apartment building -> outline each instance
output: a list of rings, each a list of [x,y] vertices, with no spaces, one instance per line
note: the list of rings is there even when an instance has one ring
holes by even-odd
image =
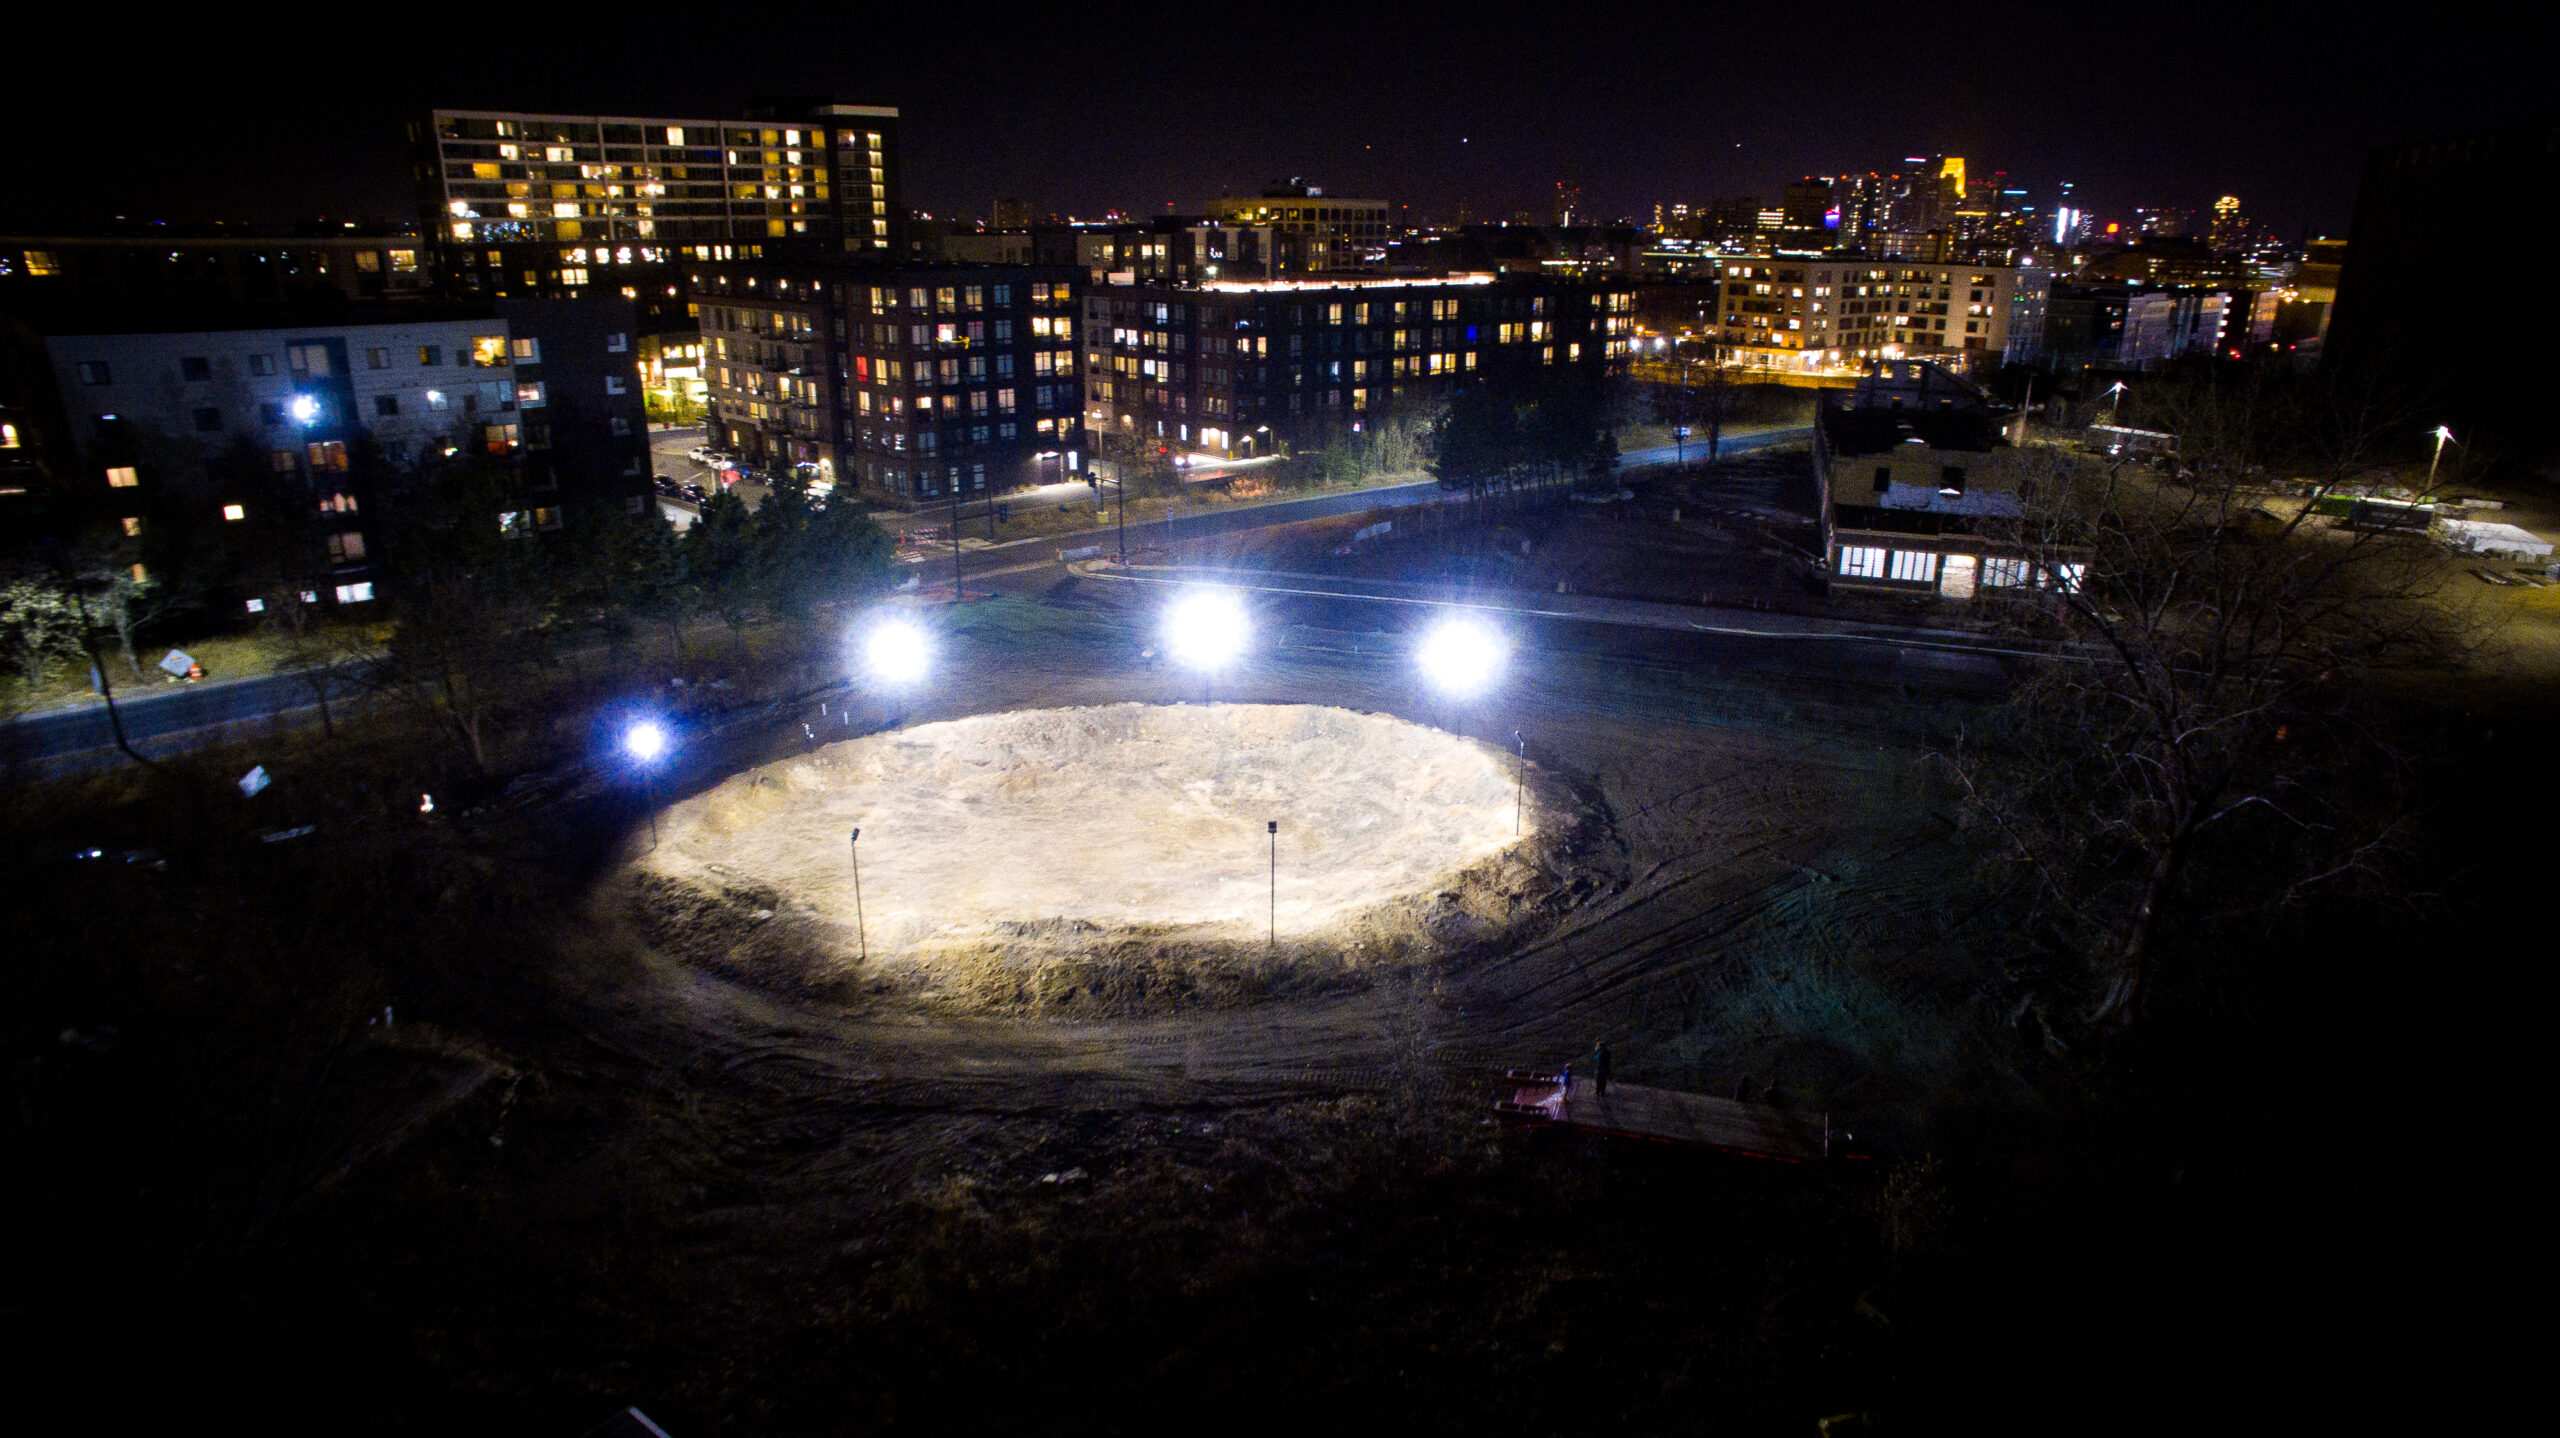
[[[218,510],[225,523],[246,521],[245,507],[218,494],[212,471],[225,455],[255,451],[325,519],[327,558],[340,602],[368,601],[374,561],[364,529],[369,497],[355,472],[359,446],[369,445],[391,472],[468,447],[508,462],[509,524],[525,531],[557,527],[572,503],[642,503],[648,488],[646,445],[628,300],[512,302],[506,308],[446,306],[379,309],[363,317],[284,326],[257,324],[195,330],[66,328],[16,337],[51,371],[48,431],[60,439],[45,466],[67,505],[121,520],[129,533],[176,505]]]
[[[1219,281],[1193,285],[1109,285],[1084,297],[1084,400],[1087,431],[1139,436],[1226,459],[1268,453],[1273,442],[1357,422],[1444,395],[1466,375],[1520,377],[1557,365],[1598,371],[1630,354],[1634,292],[1561,279],[1468,276],[1322,281]]]
[[[151,308],[171,312],[251,306],[424,298],[433,292],[432,250],[415,235],[357,234],[351,226],[346,233],[247,235],[0,235],[0,307],[53,309],[73,304],[122,310]]]
[[[844,262],[735,262],[697,266],[688,273],[700,306],[714,435],[761,468],[806,465],[813,476],[898,504],[996,492],[1083,472],[1083,440],[1077,349],[1079,267],[1071,265],[864,265]]]
[[[1395,232],[1389,202],[1328,196],[1320,189],[1296,181],[1268,188],[1258,197],[1222,197],[1208,202],[1204,216],[1214,224],[1229,228],[1266,229],[1295,240],[1306,271],[1347,270],[1382,261]]]
[[[1919,265],[1901,261],[1754,257],[1735,261],[1722,268],[1721,338],[1737,362],[1750,367],[1811,372],[1857,369],[1872,361],[1924,358],[1966,367],[2024,357],[2040,342],[2050,273],[2037,266]]]
[[[643,319],[653,331],[683,317],[682,265],[798,250],[878,256],[899,255],[903,241],[896,108],[825,101],[800,104],[741,120],[437,110],[409,127],[422,227],[441,247],[447,285],[458,293],[489,298],[619,293],[648,307]]]

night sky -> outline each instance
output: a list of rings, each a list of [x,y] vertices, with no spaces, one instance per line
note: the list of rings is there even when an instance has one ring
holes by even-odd
[[[654,19],[635,5],[588,5],[577,20],[379,10],[378,31],[340,24],[337,12],[254,20],[242,12],[115,22],[113,41],[30,55],[5,103],[15,150],[0,220],[14,229],[101,221],[415,217],[405,177],[402,120],[431,106],[725,117],[770,96],[827,92],[903,108],[909,204],[932,213],[981,216],[999,195],[1062,214],[1195,211],[1204,198],[1299,174],[1335,193],[1388,199],[1439,221],[1543,210],[1556,179],[1574,180],[1594,215],[1649,217],[1654,202],[1775,194],[1795,175],[1896,167],[1903,156],[1949,151],[2026,184],[2041,207],[2063,179],[2106,218],[2148,203],[2205,209],[2217,193],[2239,193],[2252,220],[2283,236],[2343,232],[2366,149],[2524,118],[2549,104],[2542,76],[2556,34],[2549,18],[2500,24],[2453,7],[2035,6],[1757,5],[1680,7],[1273,7],[1248,24],[1237,6],[947,7],[953,17],[871,21],[868,7],[692,6]]]

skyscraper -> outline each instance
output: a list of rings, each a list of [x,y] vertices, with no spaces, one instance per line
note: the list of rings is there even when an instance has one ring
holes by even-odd
[[[2209,236],[2212,247],[2219,253],[2235,253],[2247,248],[2247,220],[2241,212],[2241,203],[2237,196],[2224,195],[2215,200]]]

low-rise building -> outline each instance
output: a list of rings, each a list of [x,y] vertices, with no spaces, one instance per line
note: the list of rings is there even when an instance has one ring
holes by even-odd
[[[53,313],[77,306],[121,312],[234,313],[255,306],[291,306],[306,313],[319,304],[425,298],[434,290],[433,247],[413,234],[364,233],[350,226],[314,233],[152,233],[137,235],[0,235],[0,309]]]
[[[1823,391],[1814,444],[1828,583],[1835,588],[1971,599],[1979,595],[2076,586],[2082,577],[2077,565],[2038,566],[2013,539],[2031,475],[2029,465],[2001,434],[2002,410],[1968,382],[1933,362],[1879,361],[1854,391]]]
[[[1383,259],[1388,241],[1395,236],[1391,206],[1385,201],[1328,196],[1319,188],[1294,180],[1269,187],[1258,197],[1223,197],[1210,201],[1205,208],[1207,220],[1223,228],[1267,230],[1294,239],[1305,271],[1349,270]]]

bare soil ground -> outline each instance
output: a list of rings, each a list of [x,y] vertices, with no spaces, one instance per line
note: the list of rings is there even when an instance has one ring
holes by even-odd
[[[636,857],[626,883],[610,886],[655,947],[755,976],[917,994],[965,1009],[1066,1005],[1110,1013],[1362,984],[1378,966],[1398,967],[1504,941],[1577,883],[1576,861],[1598,816],[1577,811],[1571,793],[1542,776],[1534,809],[1515,790],[1514,763],[1484,744],[1380,715],[1310,705],[1118,705],[1006,713],[923,725],[831,744],[732,777],[658,817],[659,844]],[[861,833],[865,895],[857,895],[848,844]]]
[[[1399,659],[1310,645],[1270,651],[1220,685],[1222,700],[1392,716],[1503,750],[1520,730],[1553,813],[1590,812],[1589,845],[1533,924],[1334,983],[1174,1001],[970,1004],[753,961],[754,894],[709,897],[701,925],[617,921],[618,856],[646,835],[636,794],[602,776],[565,795],[430,824],[401,793],[306,851],[248,841],[200,880],[121,868],[50,883],[87,926],[9,975],[48,984],[9,1052],[30,1114],[66,1091],[108,1095],[58,1123],[87,1166],[31,1165],[105,1241],[55,1242],[64,1220],[28,1225],[53,1305],[0,1310],[27,1353],[156,1355],[86,1401],[117,1414],[250,1399],[277,1431],[575,1431],[634,1401],[678,1434],[1165,1430],[1301,1432],[1316,1424],[1450,1433],[1799,1432],[1836,1413],[1961,1415],[1945,1432],[2085,1421],[2165,1353],[2138,1326],[2172,1311],[2180,1375],[2265,1383],[2267,1334],[2335,1304],[2284,1264],[2289,1241],[2328,1263],[2352,1216],[2288,1168],[2357,1152],[2351,1137],[2271,1091],[2224,1129],[2224,1108],[2297,1062],[2371,1073],[2375,1055],[2285,1051],[2107,1130],[2042,1122],[2054,1073],[2008,1023],[2019,940],[1929,759],[1971,701],[1887,653],[1823,661],[1620,634],[1528,650],[1506,695],[1464,707],[1436,702]],[[349,995],[350,1021],[396,1001],[402,1038],[363,1038],[351,1089],[276,1090],[253,1122],[204,1124],[180,1079],[266,1078],[274,1045],[189,1046],[282,1023],[141,1024],[118,1009],[158,925],[205,937],[204,950],[290,957],[264,1002],[285,1010],[351,945],[416,941],[387,990]],[[1824,1108],[1887,1156],[1872,1166],[1785,1169],[1496,1128],[1490,1074],[1579,1056],[1605,1037],[1628,1080]],[[903,717],[914,723],[1197,698],[1197,681],[1147,664],[1148,625],[1098,586],[1068,586],[1053,603],[964,605],[940,686]],[[212,1277],[193,1203],[243,1186],[236,1165],[296,1146],[293,1111],[359,1115],[398,1098],[402,1123],[312,1122],[307,1169],[332,1176]],[[709,813],[810,756],[795,703],[699,732],[667,780],[677,813]],[[2234,1283],[2231,1256],[2272,1267],[2264,1306],[2192,1311]],[[248,1002],[212,961],[164,979],[196,1005]],[[2090,1407],[2039,1407],[2044,1387],[2082,1374]],[[1986,1148],[1986,1114],[2018,1125]]]

